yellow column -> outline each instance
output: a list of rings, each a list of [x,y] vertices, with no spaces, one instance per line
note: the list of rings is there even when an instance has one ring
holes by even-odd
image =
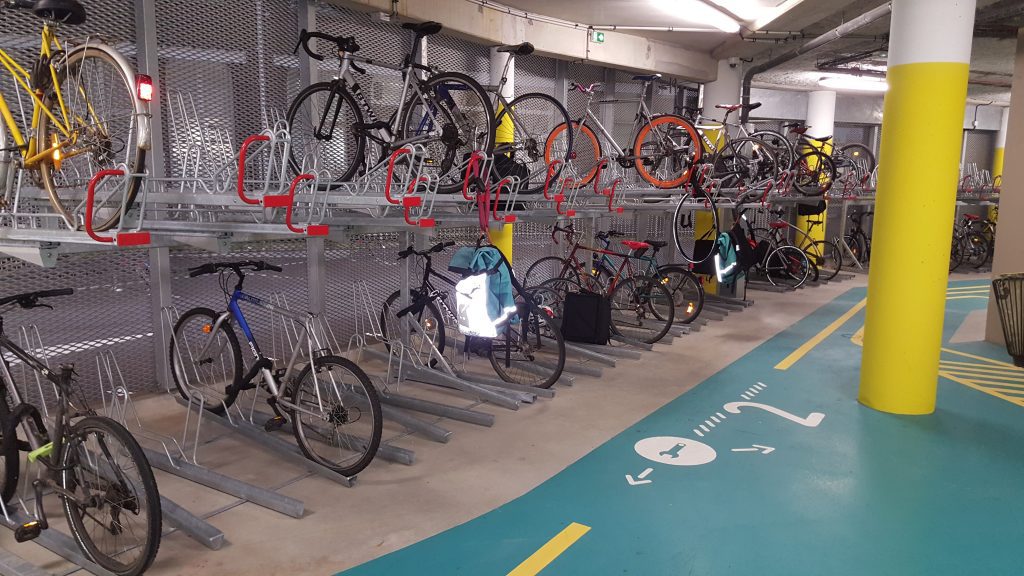
[[[976,4],[974,0],[893,0],[887,81],[889,86],[884,105],[880,173],[873,229],[873,241],[859,395],[861,403],[881,411],[900,414],[926,414],[934,412],[945,305],[950,237],[953,224],[963,117]]]
[[[495,48],[491,48],[490,63],[490,84],[497,86],[502,78],[502,73],[506,72],[506,81],[501,94],[510,101],[514,96],[514,60],[511,54],[498,52]],[[493,223],[488,234],[490,242],[500,250],[511,263],[513,256],[513,242],[514,224]],[[496,148],[514,141],[514,123],[509,115],[505,114],[496,129],[495,142]],[[495,113],[500,114],[503,109],[499,102]],[[507,73],[505,69],[506,62],[508,62]]]
[[[706,234],[710,232],[714,225],[714,221],[712,212],[707,210],[698,210],[694,212],[694,238],[701,238]],[[706,293],[716,295],[718,294],[718,283],[716,275],[712,274],[705,277],[704,287]],[[720,228],[719,233],[724,232]],[[711,239],[717,241],[717,237]],[[721,219],[719,225],[722,226]]]
[[[836,97],[836,91],[821,90],[809,92],[806,119],[809,136],[819,138],[832,136],[834,132]],[[827,219],[827,211],[819,215],[811,216],[797,216],[796,226],[807,234],[812,241],[825,240],[825,223]],[[812,145],[827,154],[831,154],[833,139],[830,138],[826,143]],[[821,225],[816,225],[812,228],[809,222],[813,221],[821,221]],[[798,154],[807,151],[799,149]],[[803,236],[798,240],[803,241]]]

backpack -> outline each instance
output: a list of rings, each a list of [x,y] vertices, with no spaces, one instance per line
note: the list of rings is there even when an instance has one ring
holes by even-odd
[[[448,270],[458,272],[464,276],[455,286],[456,298],[456,315],[460,332],[467,336],[486,338],[495,338],[500,334],[499,327],[510,320],[516,312],[508,266],[503,265],[504,258],[498,249],[490,246],[478,248],[464,247],[459,249],[453,257]]]
[[[716,275],[719,282],[723,284],[732,284],[743,272],[739,264],[737,254],[737,245],[733,240],[731,234],[726,232],[719,235],[716,244],[717,249],[713,256]]]

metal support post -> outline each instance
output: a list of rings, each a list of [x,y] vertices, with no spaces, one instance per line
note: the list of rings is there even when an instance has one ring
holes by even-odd
[[[297,3],[297,33],[303,30],[317,30],[316,13],[316,3],[311,0],[299,0]],[[299,72],[300,86],[307,86],[319,81],[318,66],[317,62],[311,58],[303,51],[299,51],[297,56],[299,60]]]
[[[555,65],[555,77],[553,97],[560,102],[567,102],[568,98],[568,62],[561,60],[556,60]]]
[[[146,156],[147,169],[150,175],[161,177],[166,176],[162,118],[163,87],[159,72],[159,64],[156,25],[156,3],[151,0],[135,0],[137,59],[138,71],[152,77],[155,96],[149,103],[151,116],[150,121],[151,146]]]
[[[608,128],[610,132],[614,134],[615,118],[615,104],[603,104],[599,107],[600,120],[602,124]],[[603,99],[612,99],[616,97],[616,70],[607,67],[604,72],[604,95]]]
[[[326,264],[325,255],[326,239],[322,237],[308,237],[306,241],[307,259],[308,311],[314,314],[323,314],[326,308],[325,288],[326,282]]]
[[[149,249],[150,294],[151,298],[151,314],[154,338],[154,377],[161,388],[166,390],[173,386],[170,376],[167,354],[172,336],[164,316],[164,309],[173,305],[171,289],[171,274],[169,256],[169,247],[158,247]]]

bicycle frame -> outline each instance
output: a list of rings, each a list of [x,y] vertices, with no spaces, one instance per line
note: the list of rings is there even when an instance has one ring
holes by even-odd
[[[575,141],[579,141],[580,134],[584,125],[589,118],[598,129],[599,133],[615,150],[614,157],[620,159],[632,159],[631,154],[623,154],[624,148],[620,145],[592,111],[591,106],[594,100],[594,92],[588,95],[584,116],[576,121],[577,125],[573,135]],[[600,104],[609,104],[638,102],[638,106],[631,134],[635,138],[639,131],[640,127],[650,122],[652,116],[642,96],[635,99],[608,99],[596,101]],[[645,93],[648,82],[643,83]]]
[[[63,397],[65,393],[61,388],[62,384],[59,375],[51,370],[47,366],[9,339],[6,334],[0,332],[0,351],[5,350],[33,370],[41,374],[57,388],[59,396]],[[7,359],[0,353],[0,381],[10,395],[14,406],[22,405],[23,401],[10,369],[10,365]],[[65,423],[66,403],[62,401],[58,405],[55,433],[54,448],[54,453],[58,454],[63,440],[63,427]],[[26,419],[22,418],[21,425],[32,451],[41,448],[45,443],[38,433],[30,428]],[[36,422],[37,426],[42,423]],[[45,427],[41,430],[45,432]]]

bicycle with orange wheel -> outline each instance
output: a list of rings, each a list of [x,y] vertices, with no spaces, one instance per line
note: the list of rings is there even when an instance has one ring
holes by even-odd
[[[683,117],[671,114],[652,114],[642,96],[625,99],[603,99],[595,101],[595,97],[603,83],[598,82],[587,86],[573,82],[570,90],[582,92],[587,97],[582,118],[555,126],[547,138],[544,154],[546,165],[564,158],[564,150],[571,149],[569,156],[579,177],[574,184],[581,187],[591,182],[598,173],[599,164],[605,155],[625,168],[633,167],[642,179],[656,188],[665,189],[677,188],[689,181],[691,169],[700,159],[702,150],[698,133],[695,127]],[[622,146],[601,122],[591,108],[594,103],[604,105],[636,102],[637,110],[628,147]],[[639,94],[645,94],[649,85],[660,78],[660,74],[633,76],[634,80],[641,81],[644,87]]]

